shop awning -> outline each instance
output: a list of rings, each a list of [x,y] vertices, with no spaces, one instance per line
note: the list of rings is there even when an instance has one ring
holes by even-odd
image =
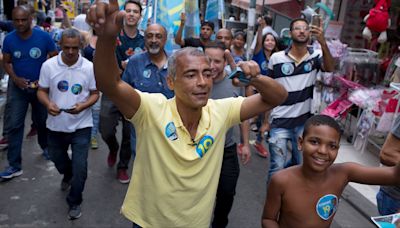
[[[290,2],[290,0],[256,0],[256,10],[257,12],[261,12],[262,11],[263,3],[266,5],[273,5],[282,3],[286,2]],[[231,4],[240,8],[248,10],[249,6],[251,0],[232,0]]]

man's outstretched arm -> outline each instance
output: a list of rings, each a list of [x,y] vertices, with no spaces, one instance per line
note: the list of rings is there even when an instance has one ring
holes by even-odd
[[[103,1],[96,0],[96,3],[91,6],[87,14],[87,21],[96,32],[98,39],[96,46],[96,53],[94,59],[94,70],[97,88],[110,98],[126,118],[132,118],[140,106],[140,95],[129,85],[121,80],[120,73],[115,54],[116,42],[116,38],[122,27],[123,18],[125,13],[119,10],[118,4],[117,0],[110,0],[108,4]]]

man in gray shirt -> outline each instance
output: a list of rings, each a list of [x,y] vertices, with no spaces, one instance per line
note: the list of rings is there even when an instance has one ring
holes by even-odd
[[[218,187],[214,212],[214,216],[212,224],[212,228],[226,227],[228,223],[228,216],[233,204],[236,186],[240,171],[237,154],[237,143],[239,140],[235,139],[233,129],[232,127],[226,134],[222,167]],[[225,45],[221,42],[210,42],[205,48],[205,54],[209,57],[211,65],[211,71],[213,79],[213,86],[210,99],[219,99],[233,97],[244,96],[244,87],[236,87],[232,85],[232,80],[228,78],[225,68],[227,61],[227,57],[231,59],[230,62],[234,63],[233,57],[228,55],[229,52],[225,53]],[[241,134],[243,141],[242,148],[240,154],[242,162],[244,165],[250,160],[249,133],[249,126],[248,121],[243,121],[241,128]]]

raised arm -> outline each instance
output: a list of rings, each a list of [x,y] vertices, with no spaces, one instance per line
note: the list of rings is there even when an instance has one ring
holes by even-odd
[[[287,98],[288,94],[284,87],[279,83],[270,77],[265,76],[260,74],[260,69],[258,64],[254,61],[249,61],[245,62],[240,62],[239,65],[247,76],[250,81],[250,85],[255,87],[259,93],[245,98],[242,104],[241,109],[241,121],[246,120],[259,114],[270,110],[284,102]]]
[[[341,165],[348,178],[348,181],[353,182],[364,184],[375,185],[400,185],[400,163],[397,163],[397,165],[392,167],[369,167],[363,166],[359,164],[353,163],[345,163]]]
[[[181,23],[180,24],[179,28],[175,37],[175,43],[181,46],[182,48],[185,44],[184,39],[182,39],[182,35],[184,26],[185,25],[186,17],[185,13],[183,11],[180,16]]]
[[[327,72],[333,72],[334,70],[334,64],[335,66],[334,60],[327,45],[324,35],[322,25],[322,23],[320,27],[312,26],[311,24],[311,33],[313,33],[318,41],[320,43],[323,55],[323,70]]]
[[[95,30],[98,37],[96,48],[96,54],[94,58],[94,70],[97,88],[110,98],[126,118],[132,118],[140,106],[140,95],[129,85],[121,80],[120,73],[115,54],[116,42],[116,38],[122,27],[123,18],[125,13],[119,11],[117,0],[110,0],[109,4],[96,0],[96,3],[91,6],[87,14],[87,21],[92,27]]]
[[[257,32],[257,36],[256,45],[254,49],[254,55],[255,55],[260,52],[263,48],[263,39],[262,41],[263,35],[263,29],[266,25],[265,20],[262,18],[259,19],[259,24]]]

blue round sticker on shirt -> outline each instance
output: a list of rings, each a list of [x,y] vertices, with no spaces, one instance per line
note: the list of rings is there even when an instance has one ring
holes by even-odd
[[[202,158],[206,153],[212,145],[214,141],[214,139],[213,137],[209,135],[205,135],[199,142],[196,148],[196,152],[197,152],[200,158]]]
[[[281,72],[286,75],[291,75],[294,71],[294,67],[292,63],[286,63],[282,65],[281,68]]]
[[[21,56],[21,52],[19,51],[15,51],[13,54],[14,57],[16,58],[20,58]]]
[[[151,74],[151,70],[149,69],[147,69],[143,71],[143,77],[146,78],[150,78]]]
[[[310,63],[308,63],[304,65],[304,71],[309,72],[312,70],[312,64]]]
[[[82,91],[82,85],[78,84],[74,84],[71,88],[71,92],[76,95],[80,94]]]
[[[64,92],[68,91],[68,86],[69,88],[68,82],[64,80],[60,81],[59,81],[57,85],[58,90],[62,92]]]
[[[173,141],[177,139],[178,139],[177,131],[175,126],[173,122],[169,122],[166,126],[165,130],[165,134],[166,136],[169,140]]]
[[[267,61],[263,61],[261,65],[261,69],[265,71],[268,69]]]
[[[36,59],[41,57],[41,50],[39,48],[35,47],[34,46],[31,50],[30,48],[29,54],[31,58]]]
[[[321,197],[318,201],[316,205],[316,211],[320,218],[321,218],[324,220],[328,220],[333,216],[337,209],[338,205],[338,197],[332,194],[328,194],[326,195]]]

